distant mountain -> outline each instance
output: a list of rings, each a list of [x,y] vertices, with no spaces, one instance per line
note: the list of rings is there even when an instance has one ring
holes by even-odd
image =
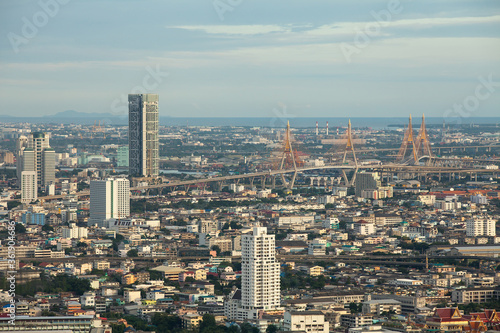
[[[110,113],[90,113],[80,112],[73,110],[67,110],[65,111],[59,112],[53,115],[48,115],[37,117],[30,116],[28,117],[23,117],[8,115],[0,115],[0,122],[19,122],[42,123],[59,123],[68,124],[72,123],[79,124],[92,124],[97,121],[102,124],[119,125],[126,125],[128,122],[128,115],[114,115]]]
[[[56,118],[89,118],[87,117],[96,118],[102,118],[115,117],[117,116],[110,114],[112,113],[90,113],[80,112],[73,110],[68,110],[60,112],[59,112],[54,115],[47,115],[43,117]]]

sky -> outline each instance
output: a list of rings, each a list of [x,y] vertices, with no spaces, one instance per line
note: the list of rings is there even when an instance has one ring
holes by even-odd
[[[296,117],[405,117],[409,114],[448,118],[500,116],[500,1],[469,0],[169,0],[0,0],[0,115],[35,116],[50,115],[67,110],[123,115],[127,113],[126,95],[130,93],[158,93],[160,100],[160,116],[181,117],[274,117],[278,114]]]

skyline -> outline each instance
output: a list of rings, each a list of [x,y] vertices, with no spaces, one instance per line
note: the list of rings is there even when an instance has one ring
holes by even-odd
[[[499,50],[500,5],[493,1],[455,1],[450,9],[447,1],[420,1],[372,1],[368,4],[349,1],[317,1],[313,6],[305,1],[282,1],[271,3],[260,1],[212,1],[199,3],[195,1],[148,1],[146,6],[138,6],[136,1],[99,1],[57,0],[57,6],[41,8],[40,2],[0,3],[0,56],[1,62],[0,97],[3,102],[0,115],[45,116],[68,110],[126,115],[129,110],[123,97],[135,92],[160,94],[159,111],[160,117],[275,117],[273,110],[284,107],[292,117],[389,117],[425,114],[429,117],[460,118],[497,116],[500,102]],[[27,39],[22,26],[42,18],[47,17]]]

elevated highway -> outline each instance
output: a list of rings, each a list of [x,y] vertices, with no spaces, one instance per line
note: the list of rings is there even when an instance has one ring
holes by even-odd
[[[468,174],[499,174],[500,170],[496,169],[468,168],[432,166],[406,165],[393,163],[395,164],[376,164],[354,165],[350,164],[334,165],[328,165],[316,167],[303,167],[294,169],[272,170],[258,172],[246,174],[232,175],[195,179],[191,180],[179,181],[143,186],[131,187],[131,191],[145,191],[153,189],[158,189],[170,187],[176,187],[193,185],[212,182],[221,183],[228,181],[249,178],[264,178],[287,174],[293,174],[302,173],[308,171],[333,169],[338,170],[351,170],[353,171],[361,169],[385,172],[405,172],[417,174],[459,173]],[[41,200],[47,200],[62,199],[68,195],[53,195],[51,196],[42,196],[38,198]],[[79,197],[90,195],[90,190],[77,192],[71,195]]]

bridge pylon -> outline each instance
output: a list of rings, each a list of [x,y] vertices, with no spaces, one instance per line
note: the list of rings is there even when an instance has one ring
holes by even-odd
[[[412,120],[411,113],[409,119],[409,123],[405,133],[403,141],[396,158],[397,162],[403,163],[411,161],[411,162],[416,163],[418,160],[417,151],[417,147],[413,133]],[[409,160],[406,154],[411,153],[410,158],[409,156]]]
[[[293,149],[292,143],[293,139],[292,138],[290,125],[288,120],[284,137],[283,146],[281,154],[281,158],[277,170],[292,169],[297,170],[297,168],[303,166],[303,162],[298,155],[296,150]],[[289,189],[293,188],[297,173],[297,171],[295,171],[290,181],[287,181],[284,176],[284,174],[281,174],[281,178],[283,185]]]
[[[355,165],[355,169],[354,174],[351,180],[349,180],[345,171],[346,170],[342,170],[344,180],[346,185],[350,186],[354,185],[355,180],[358,169],[359,169],[356,155],[353,142],[351,122],[349,118],[348,127],[346,133],[346,145],[344,151],[342,162],[342,164],[347,164],[346,160],[348,153],[352,153],[353,159],[353,161]]]
[[[422,122],[416,141],[416,149],[417,157],[427,156],[432,157],[432,151],[429,139],[428,133],[426,129],[425,120],[425,116],[423,113],[422,118]]]

